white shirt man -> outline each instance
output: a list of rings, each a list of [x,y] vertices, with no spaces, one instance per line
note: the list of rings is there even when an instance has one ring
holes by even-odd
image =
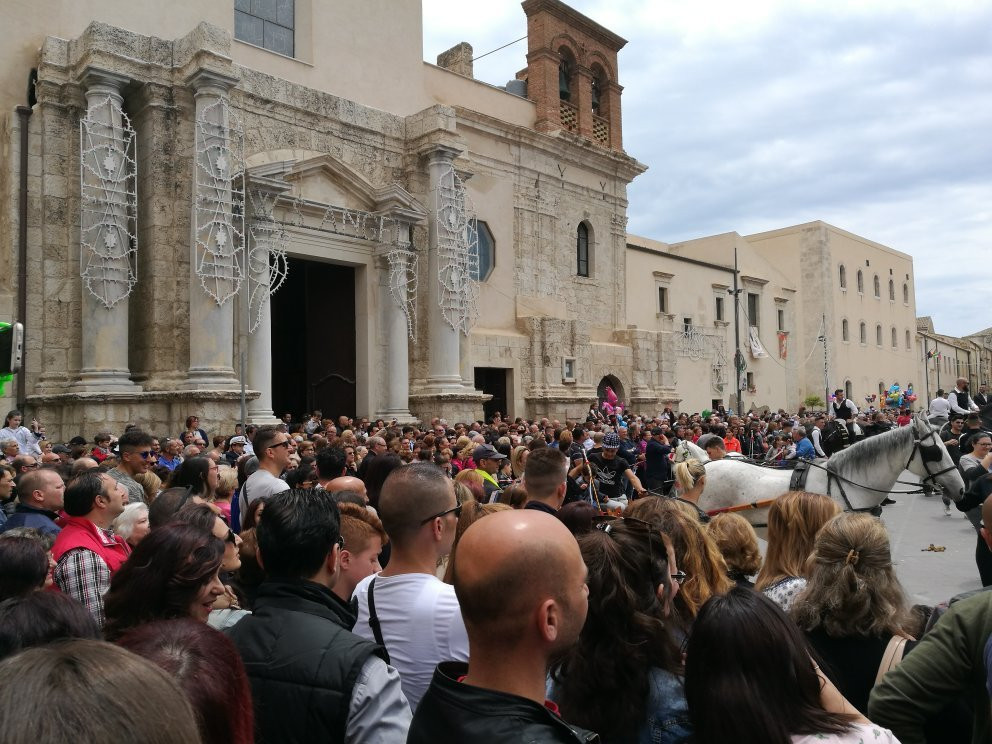
[[[358,618],[353,633],[384,645],[392,665],[400,674],[404,693],[414,711],[428,686],[439,661],[468,661],[468,638],[453,586],[442,582],[434,575],[438,560],[450,552],[460,512],[451,480],[435,465],[427,463],[416,463],[393,471],[383,485],[379,503],[379,514],[392,546],[390,561],[383,572],[366,578],[355,588],[354,597],[358,607]],[[380,637],[370,622],[370,589]]]
[[[258,470],[247,479],[241,493],[241,513],[244,514],[250,504],[260,498],[267,497],[289,490],[288,484],[278,476],[290,465],[290,439],[289,435],[275,428],[265,427],[256,434],[255,442],[259,465]]]
[[[938,417],[942,417],[946,419],[949,415],[951,411],[951,405],[947,398],[938,395],[929,403],[929,415],[931,418]]]

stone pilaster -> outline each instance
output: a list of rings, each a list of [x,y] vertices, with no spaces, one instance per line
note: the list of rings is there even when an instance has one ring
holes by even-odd
[[[190,315],[189,334],[189,367],[183,388],[195,390],[209,389],[218,390],[236,389],[239,385],[233,366],[234,326],[234,301],[219,302],[205,292],[197,272],[197,222],[196,207],[197,191],[195,162],[193,177],[193,209],[190,239],[190,281],[189,304]],[[229,122],[220,120],[227,108],[213,105],[228,100],[230,91],[237,82],[235,78],[210,70],[201,69],[191,75],[186,82],[194,90],[195,110],[195,122],[202,122],[207,108],[217,121],[208,122],[219,131],[226,131]],[[210,153],[194,152],[194,158],[207,158]],[[218,164],[214,163],[207,167],[217,169]],[[229,235],[228,240],[236,240],[235,235]]]
[[[81,282],[81,367],[78,380],[70,387],[75,392],[136,392],[141,390],[130,378],[128,355],[129,317],[129,301],[126,296],[108,307]],[[107,143],[124,151],[121,110],[123,106],[122,88],[129,82],[128,78],[109,72],[89,67],[83,75],[87,108],[93,117],[102,117],[103,136],[107,138],[119,137],[122,141]],[[116,221],[127,223],[127,200],[118,193],[119,200],[111,201],[109,197],[106,206]],[[102,159],[110,156],[105,152],[95,150],[89,154],[80,152],[80,158]],[[94,173],[102,173],[105,169],[102,162],[82,163]],[[109,100],[112,105],[101,105]]]

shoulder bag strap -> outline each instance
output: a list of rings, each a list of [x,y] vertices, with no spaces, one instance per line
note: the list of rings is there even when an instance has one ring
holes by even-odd
[[[877,673],[875,680],[876,685],[881,681],[885,674],[893,669],[901,662],[908,638],[903,636],[893,636],[889,641],[883,654]]]
[[[369,617],[368,623],[371,629],[376,642],[382,647],[386,657],[385,661],[390,664],[389,655],[382,635],[380,622],[375,609],[374,596],[374,590],[375,578],[373,578],[369,585],[367,594]]]

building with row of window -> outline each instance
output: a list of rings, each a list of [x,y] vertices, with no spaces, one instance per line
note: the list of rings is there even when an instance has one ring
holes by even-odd
[[[106,0],[50,3],[44,15],[24,0],[15,0],[5,15],[7,44],[0,45],[0,140],[9,155],[0,171],[0,233],[12,236],[0,254],[0,317],[20,319],[26,326],[25,366],[7,396],[44,420],[54,436],[121,428],[128,420],[166,428],[195,410],[205,421],[234,423],[245,387],[249,420],[312,409],[402,420],[440,415],[456,421],[499,411],[522,416],[580,417],[610,384],[631,409],[653,411],[668,405],[690,409],[735,403],[734,330],[741,332],[743,404],[793,407],[825,386],[815,338],[826,336],[829,385],[849,384],[854,397],[915,370],[903,339],[915,325],[910,258],[819,222],[754,236],[722,235],[669,246],[627,235],[627,185],[646,168],[623,150],[618,54],[626,41],[558,0],[524,0],[528,28],[526,66],[501,88],[473,79],[471,46],[463,43],[424,64],[420,3],[389,0],[222,0],[210,3]]]
[[[937,333],[930,315],[917,318],[915,342],[919,367],[920,397],[928,401],[934,398],[939,389],[946,393],[955,388],[957,378],[968,379],[972,393],[977,392],[979,384],[988,384],[992,378],[992,327],[964,337],[957,337]]]
[[[632,296],[654,297],[655,303],[632,305],[628,320],[639,328],[656,330],[666,336],[666,374],[671,375],[683,406],[692,411],[723,404],[735,407],[738,383],[744,408],[779,407],[795,410],[807,397],[818,396],[825,401],[835,389],[843,389],[859,405],[897,381],[905,388],[919,374],[915,346],[915,303],[912,288],[912,257],[820,221],[747,236],[730,233],[669,245],[633,236],[628,237],[627,280]],[[883,287],[881,276],[887,277],[890,293],[872,292]],[[742,350],[735,379],[735,348]],[[856,284],[848,286],[849,271],[859,278]],[[733,293],[735,264],[737,268],[737,295]],[[870,276],[869,292],[865,294],[864,276]],[[897,279],[904,289],[895,291]]]

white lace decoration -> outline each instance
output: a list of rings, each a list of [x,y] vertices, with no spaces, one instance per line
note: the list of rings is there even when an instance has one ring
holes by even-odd
[[[442,173],[436,186],[435,199],[437,230],[439,301],[443,318],[454,329],[468,335],[478,316],[478,235],[473,215],[474,210],[461,180],[449,165]]]
[[[400,244],[386,254],[389,270],[388,286],[393,300],[405,315],[408,331],[408,335],[411,340],[416,340],[416,293],[418,285],[418,255],[406,245]]]
[[[243,150],[244,135],[239,122],[224,99],[219,100],[203,108],[196,121],[195,142],[195,271],[205,292],[219,305],[223,305],[238,293],[244,274],[245,250],[243,175],[244,171]]]
[[[250,240],[247,255],[249,298],[249,333],[254,333],[259,327],[268,298],[278,290],[288,276],[288,262],[286,250],[288,242],[288,234],[282,225],[273,218],[273,209],[277,196],[258,189],[249,188],[248,193],[251,210],[251,219],[248,226]]]
[[[85,289],[108,309],[128,297],[137,281],[136,192],[137,173],[135,133],[127,116],[114,98],[109,96],[90,106],[80,124],[80,275]]]

